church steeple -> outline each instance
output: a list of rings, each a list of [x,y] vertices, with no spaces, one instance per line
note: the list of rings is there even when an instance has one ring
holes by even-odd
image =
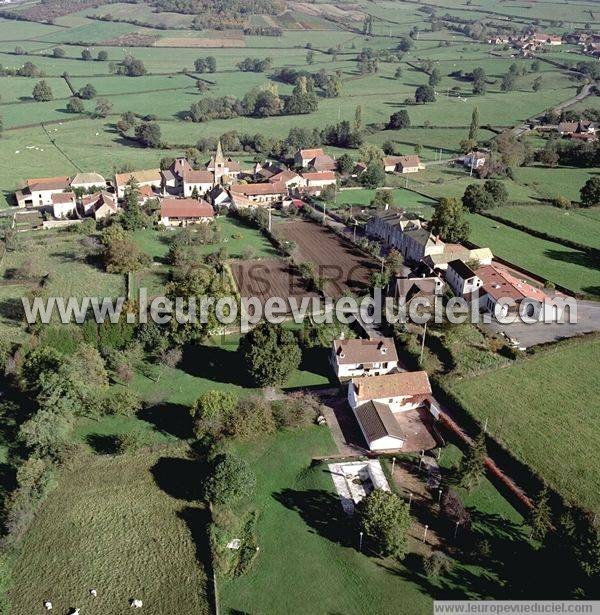
[[[217,148],[215,156],[215,166],[224,166],[225,160],[222,149],[221,139],[218,140]]]

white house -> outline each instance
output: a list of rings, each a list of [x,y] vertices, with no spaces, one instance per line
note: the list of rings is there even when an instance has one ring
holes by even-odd
[[[367,222],[365,231],[368,237],[375,237],[380,240],[386,245],[394,247],[399,250],[401,249],[403,233],[407,230],[421,228],[422,224],[420,219],[415,215],[389,211],[373,216]]]
[[[312,149],[299,149],[296,153],[294,157],[294,162],[295,166],[304,168],[308,168],[315,159],[316,158],[326,156],[322,148],[314,148]]]
[[[78,173],[71,181],[71,189],[82,189],[87,191],[93,188],[101,189],[106,188],[106,181],[104,177],[97,173]]]
[[[403,412],[420,407],[431,394],[431,388],[426,371],[404,372],[393,373],[365,378],[353,378],[350,382],[348,388],[348,402],[353,409],[360,405],[369,401],[375,401],[387,404],[393,412]]]
[[[53,216],[58,219],[68,218],[76,212],[76,195],[72,192],[64,192],[62,193],[56,193],[51,195]]]
[[[377,339],[342,339],[334,340],[331,356],[331,363],[338,379],[342,380],[361,376],[386,374],[396,370],[398,365],[398,358],[393,338],[379,338]]]
[[[256,205],[261,204],[271,204],[282,200],[287,194],[288,190],[284,182],[280,182],[272,183],[269,182],[265,183],[235,184],[231,186],[230,191],[233,200],[237,202],[236,196],[240,196],[244,199]]]
[[[106,191],[102,191],[89,195],[84,195],[81,200],[82,207],[85,215],[93,215],[97,220],[105,218],[113,214],[118,212],[118,208],[116,195],[113,194]]]
[[[487,157],[485,153],[477,151],[473,151],[466,154],[460,157],[459,161],[466,167],[474,170],[482,167],[486,164]]]
[[[268,182],[272,183],[276,183],[283,182],[287,188],[302,187],[307,185],[306,179],[302,176],[293,171],[286,169],[272,176],[268,180]]]
[[[437,236],[432,235],[429,231],[423,228],[406,230],[403,234],[402,242],[399,248],[405,259],[412,261],[419,262],[425,257],[430,255],[444,253],[445,243]]]
[[[383,158],[383,164],[385,172],[412,173],[418,172],[420,170],[424,169],[424,166],[421,162],[419,156],[415,155],[409,155],[407,156],[387,156]]]
[[[19,207],[53,207],[52,195],[67,191],[70,185],[69,177],[53,177],[49,178],[43,178],[27,179],[25,187],[15,193],[16,200]]]
[[[194,191],[195,188],[199,195],[204,195],[215,186],[215,176],[211,171],[203,170],[184,170],[183,175],[183,197],[190,197]]]
[[[319,172],[306,172],[302,173],[302,177],[305,181],[308,188],[322,188],[327,186],[336,184],[336,176],[334,171],[321,171]]]
[[[457,259],[449,262],[446,271],[446,280],[449,285],[457,296],[461,296],[469,295],[479,289],[483,284],[482,280],[477,276],[473,270],[460,259]]]

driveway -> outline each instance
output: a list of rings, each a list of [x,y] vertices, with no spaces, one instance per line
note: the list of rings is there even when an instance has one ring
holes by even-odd
[[[600,331],[600,302],[587,301],[579,300],[577,304],[577,323],[539,323],[531,324],[517,323],[509,325],[502,325],[496,322],[485,326],[495,333],[503,332],[510,337],[517,339],[522,346],[528,347],[586,333]]]

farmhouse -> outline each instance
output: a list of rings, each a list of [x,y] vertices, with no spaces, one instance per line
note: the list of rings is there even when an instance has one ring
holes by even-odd
[[[219,207],[224,206],[229,207],[232,203],[231,197],[225,188],[220,185],[215,185],[207,194],[207,200],[212,204],[214,209],[217,210]]]
[[[257,162],[254,167],[253,172],[254,179],[257,181],[267,179],[267,180],[275,175],[287,170],[286,166],[277,162],[268,161],[263,165]]]
[[[484,166],[487,159],[486,154],[478,151],[473,151],[475,152],[470,152],[460,157],[459,160],[465,167],[472,169],[476,169],[480,168]]]
[[[421,228],[422,224],[420,219],[415,214],[407,214],[403,212],[383,212],[373,216],[367,221],[365,233],[369,236],[377,238],[386,244],[400,250],[403,243],[403,235],[406,230]]]
[[[186,157],[177,157],[169,168],[169,169],[176,179],[178,185],[181,185],[183,181],[183,177],[186,172],[193,171],[193,168],[189,162]]]
[[[302,178],[306,183],[306,187],[313,193],[320,193],[321,189],[330,185],[336,185],[336,174],[332,171],[323,171],[321,172],[306,172],[302,173]]]
[[[287,188],[290,188],[304,186],[307,184],[306,179],[293,171],[287,169],[282,171],[271,176],[268,180],[269,183],[276,183],[283,182]]]
[[[214,211],[211,205],[205,201],[187,198],[178,199],[170,198],[165,198],[161,200],[160,215],[161,223],[165,226],[186,226],[190,224],[203,223],[210,222],[214,217]]]
[[[479,309],[504,316],[511,314],[516,316],[522,309],[524,315],[535,320],[543,320],[546,311],[548,318],[551,314],[551,310],[555,309],[553,319],[561,316],[557,308],[552,307],[550,297],[540,289],[533,286],[524,280],[518,279],[507,270],[495,264],[479,267],[475,273],[482,283],[479,293]]]
[[[337,163],[334,158],[330,156],[325,154],[326,155],[315,157],[312,161],[309,166],[316,171],[336,171],[337,167]]]
[[[577,134],[581,135],[588,134],[595,134],[596,130],[596,126],[593,122],[586,120],[581,120],[577,122],[562,122],[558,124],[557,131],[564,136],[571,136]]]
[[[406,230],[403,234],[403,240],[399,249],[407,260],[418,262],[430,255],[443,253],[445,244],[439,237],[432,234],[427,230],[423,228]]]
[[[82,207],[85,215],[92,215],[98,220],[106,217],[118,212],[117,199],[115,195],[105,191],[101,191],[90,195],[84,195],[81,201]]]
[[[195,189],[198,195],[204,195],[215,186],[215,176],[211,171],[205,170],[194,170],[190,168],[184,170],[182,175],[183,195],[185,197],[191,197]]]
[[[452,289],[456,295],[461,296],[468,295],[479,289],[483,284],[482,280],[477,276],[473,270],[460,259],[456,259],[449,262],[446,271],[446,281]]]
[[[337,377],[341,380],[361,376],[381,375],[396,370],[398,365],[398,358],[393,338],[379,338],[377,339],[342,339],[334,340],[330,359]]]
[[[88,191],[94,188],[97,189],[101,189],[106,187],[106,181],[104,177],[97,173],[78,173],[71,181],[71,189],[81,189]]]
[[[421,162],[419,156],[413,155],[407,156],[388,156],[383,158],[384,171],[387,172],[410,173],[414,173],[425,168]]]
[[[137,182],[139,188],[146,186],[155,189],[160,189],[162,184],[162,175],[160,169],[148,169],[150,170],[132,171],[134,172],[115,174],[115,183],[117,198],[122,199],[124,198],[127,185],[132,179]]]
[[[315,148],[313,149],[298,149],[294,157],[294,163],[296,167],[308,168],[313,165],[315,159],[320,158],[326,156],[322,148]]]
[[[76,212],[76,195],[72,192],[64,192],[62,193],[56,193],[51,195],[53,216],[58,219],[67,218]]]
[[[230,189],[230,193],[235,202],[235,196],[241,195],[255,205],[262,204],[271,204],[282,199],[287,193],[287,188],[283,182],[267,183],[239,184],[232,185]]]
[[[15,193],[18,207],[51,207],[53,204],[51,195],[67,191],[70,185],[69,177],[52,177],[50,178],[45,178],[27,179],[25,187]]]
[[[421,407],[431,394],[431,388],[426,371],[409,372],[403,371],[397,373],[393,373],[365,378],[353,378],[350,382],[348,388],[348,402],[353,409],[368,401],[377,401],[389,405],[393,412],[402,412]]]

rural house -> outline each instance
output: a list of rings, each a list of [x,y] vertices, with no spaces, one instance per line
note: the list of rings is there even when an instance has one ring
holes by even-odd
[[[72,192],[65,192],[61,193],[56,193],[51,195],[53,216],[58,219],[62,219],[67,218],[76,213],[76,195]]]
[[[480,265],[487,265],[491,264],[493,258],[493,254],[489,248],[483,248],[469,249],[461,245],[455,244],[446,244],[442,253],[436,254],[430,254],[423,259],[423,263],[431,270],[446,271],[449,262],[458,259],[464,262],[476,262]]]
[[[473,151],[475,152],[470,152],[464,155],[459,158],[459,162],[463,164],[466,167],[474,170],[482,167],[485,165],[487,158],[485,153],[477,151]]]
[[[353,378],[350,382],[348,388],[348,402],[353,409],[359,405],[368,401],[376,401],[388,404],[393,412],[401,412],[420,407],[431,394],[431,388],[426,371],[408,372],[400,372],[363,378]]]
[[[211,222],[214,218],[214,211],[211,205],[207,201],[187,198],[178,199],[172,198],[165,198],[161,200],[160,213],[160,222],[165,226],[186,226],[191,224]]]
[[[132,180],[136,181],[139,189],[146,186],[160,191],[163,179],[160,169],[150,169],[148,170],[135,171],[126,173],[119,173],[115,175],[115,185],[117,197],[119,199],[123,199],[125,195],[125,191],[129,182]]]
[[[403,241],[399,248],[406,260],[418,262],[425,257],[434,254],[439,254],[443,253],[445,244],[438,236],[434,236],[427,230],[423,228],[406,230],[403,234]]]
[[[477,276],[473,270],[460,259],[456,259],[449,262],[446,271],[446,281],[457,296],[469,295],[479,289],[483,283],[481,279]]]
[[[187,198],[192,196],[195,189],[199,195],[204,195],[215,186],[215,176],[211,171],[205,170],[186,170],[183,171],[182,181],[183,189],[183,196]]]
[[[105,218],[113,214],[118,212],[118,208],[116,196],[106,191],[102,191],[89,195],[83,195],[81,202],[84,214],[85,215],[93,215],[97,220]]]
[[[19,207],[53,207],[52,195],[63,192],[69,189],[70,185],[69,177],[52,177],[50,178],[45,178],[27,179],[25,187],[15,193],[16,202]]]
[[[320,158],[326,156],[322,148],[314,148],[312,149],[298,149],[294,157],[294,163],[296,167],[307,168],[311,166],[316,158]]]
[[[445,287],[443,281],[437,276],[424,278],[397,278],[392,283],[393,285],[392,290],[394,299],[402,304],[408,304],[414,299],[425,299],[432,307],[437,299],[436,298],[442,295]]]
[[[306,183],[306,187],[314,194],[320,194],[320,191],[325,187],[331,185],[335,186],[337,182],[335,173],[331,171],[324,171],[320,172],[302,172],[302,178]]]
[[[255,205],[262,204],[271,204],[281,200],[287,193],[287,187],[281,181],[276,183],[237,184],[231,185],[230,192],[233,198],[238,195],[243,196]]]
[[[421,162],[419,156],[415,155],[411,155],[407,156],[387,156],[383,158],[384,172],[396,172],[404,174],[407,173],[414,173],[425,168]]]
[[[334,340],[331,356],[331,362],[337,377],[341,380],[361,376],[379,375],[388,373],[397,369],[398,359],[394,341],[390,338],[380,338],[376,339],[340,339]]]
[[[296,187],[305,186],[306,182],[305,178],[293,171],[287,169],[282,171],[271,176],[268,180],[269,183],[276,183],[283,182],[288,189]]]
[[[367,221],[365,232],[368,237],[375,237],[388,246],[394,247],[400,251],[403,241],[403,235],[406,230],[422,228],[421,220],[415,214],[407,214],[403,212],[383,212],[373,216]]]
[[[391,451],[397,450],[403,448],[406,437],[389,405],[375,401],[368,401],[354,408],[354,413],[362,433],[370,450],[378,452]]]

